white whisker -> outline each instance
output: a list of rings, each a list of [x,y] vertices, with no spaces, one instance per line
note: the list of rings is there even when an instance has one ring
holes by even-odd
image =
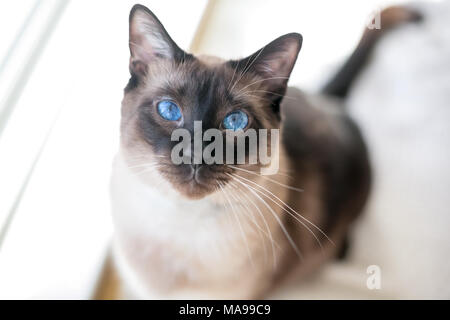
[[[225,190],[220,183],[219,185],[228,202],[229,203],[235,218],[238,223],[238,226],[240,230],[242,238],[243,238],[246,248],[249,259],[252,266],[253,267],[255,267],[254,264],[250,249],[247,238],[244,233],[242,226],[237,213],[236,212],[234,207]]]
[[[293,213],[308,223],[321,233],[331,244],[335,245],[333,241],[326,235],[324,231],[323,231],[311,221],[304,217],[299,213],[274,194],[270,191],[262,186],[250,180],[236,174],[234,176],[238,177],[255,185],[262,189],[280,202],[286,207]],[[314,237],[318,242],[321,248],[322,248],[322,244],[318,238],[312,230],[294,216],[293,217],[299,222],[308,230],[309,230]],[[285,211],[289,213],[286,209],[272,199],[266,195],[265,196],[267,197]],[[258,190],[255,190],[263,194],[265,194]]]
[[[228,165],[230,167],[236,170],[238,170],[254,175],[258,176],[265,180],[269,181],[273,183],[291,190],[299,192],[303,192],[304,190],[302,189],[293,187],[279,182],[275,180],[262,175],[252,171],[237,167],[236,166]]]
[[[255,84],[266,81],[271,80],[281,79],[285,79],[287,80],[290,78],[288,77],[269,77],[271,78],[267,78],[259,80],[258,80],[249,84],[243,88],[239,91],[238,92],[237,94],[239,94],[247,88]]]
[[[231,177],[246,188],[256,197],[262,202],[271,213],[276,220],[280,226],[286,237],[290,243],[292,247],[298,256],[303,260],[303,256],[299,250],[297,246],[280,219],[270,205],[268,205],[266,201],[259,196],[249,185],[237,179],[230,175]]]
[[[230,197],[231,195],[235,201],[246,208],[244,213],[248,212],[249,214],[250,215],[245,215],[250,219],[251,223],[255,226],[260,240],[261,240],[263,245],[264,259],[266,262],[267,258],[267,252],[266,243],[263,236],[263,233],[265,233],[262,229],[257,222],[253,213],[245,201],[242,201],[242,199],[239,195],[234,192],[236,190],[229,190]]]
[[[238,94],[236,98],[238,98],[244,95],[250,94],[253,93],[266,93],[282,97],[287,99],[298,100],[298,98],[293,97],[286,95],[280,94],[275,92],[264,90],[252,90],[248,91]]]
[[[130,166],[126,167],[129,169],[133,169],[143,167],[148,167],[153,166],[159,164],[155,162],[152,163],[148,163],[132,166]]]
[[[158,165],[155,165],[153,166],[149,166],[145,168],[141,171],[136,173],[133,173],[133,175],[138,176],[140,176],[146,173],[153,171],[155,169],[157,169],[163,166]]]
[[[238,61],[236,67],[235,66],[232,78],[229,83],[227,87],[228,90],[230,90],[231,83],[233,82],[236,72],[239,66],[240,61]]]
[[[275,251],[275,247],[276,245],[279,250],[279,246],[273,238],[270,228],[262,212],[255,202],[244,192],[246,190],[242,190],[242,195],[256,208],[257,212],[260,216],[262,219],[264,224],[267,231],[265,234],[269,239],[271,243],[271,246],[273,258],[273,264],[274,268],[276,268],[277,262]],[[234,185],[234,184],[230,182],[230,185]],[[234,186],[237,188],[238,190],[238,186]]]
[[[265,49],[265,45],[258,53],[248,66],[246,65],[244,68],[244,69],[240,76],[235,83],[231,89],[232,91],[234,88],[243,77],[250,68],[260,55],[263,51]],[[247,64],[249,63],[250,59],[247,62]]]

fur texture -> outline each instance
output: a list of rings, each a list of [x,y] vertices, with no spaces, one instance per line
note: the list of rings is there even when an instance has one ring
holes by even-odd
[[[131,79],[126,89],[122,106],[121,147],[114,166],[112,182],[113,216],[116,230],[115,243],[116,261],[125,284],[133,295],[140,298],[250,298],[263,297],[272,289],[294,274],[307,273],[338,253],[350,225],[362,209],[369,191],[370,171],[365,147],[357,128],[335,101],[319,97],[309,97],[297,89],[287,87],[288,78],[294,66],[302,41],[300,34],[288,34],[277,39],[246,59],[229,61],[208,57],[195,57],[181,50],[169,36],[158,20],[146,7],[136,5],[130,14]],[[170,152],[175,143],[170,140],[171,131],[181,127],[193,132],[193,121],[203,121],[203,129],[220,128],[225,114],[240,109],[249,116],[249,129],[281,129],[282,138],[278,148],[279,173],[269,177],[259,175],[260,165],[174,165],[170,160]],[[168,123],[156,113],[156,103],[167,98],[177,102],[183,113],[182,120]]]

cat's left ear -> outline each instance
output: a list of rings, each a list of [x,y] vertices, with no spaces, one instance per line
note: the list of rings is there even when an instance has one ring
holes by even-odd
[[[152,63],[157,63],[161,59],[178,60],[183,58],[185,54],[171,38],[157,17],[146,7],[142,5],[135,5],[131,11],[129,21],[129,43],[131,56],[130,61],[130,71],[135,75],[140,76],[146,73],[148,66]]]
[[[296,61],[302,45],[302,36],[297,33],[290,33],[278,38],[250,56],[244,59],[237,61],[230,61],[233,68],[237,68],[242,72],[252,72],[262,77],[260,84],[264,84],[268,91],[273,92],[272,99],[277,100],[276,96],[283,95],[286,90],[288,81]]]

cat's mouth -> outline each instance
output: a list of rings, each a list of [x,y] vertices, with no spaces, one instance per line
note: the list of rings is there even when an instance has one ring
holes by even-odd
[[[168,170],[163,170],[162,173],[177,190],[179,192],[187,198],[196,199],[202,198],[216,191],[218,187],[219,183],[225,183],[229,180],[221,166],[211,165],[184,165],[174,166]]]

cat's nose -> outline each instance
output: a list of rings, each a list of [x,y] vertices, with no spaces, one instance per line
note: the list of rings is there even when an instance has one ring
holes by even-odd
[[[195,180],[196,181],[200,183],[200,174],[199,176],[201,169],[202,171],[202,165],[198,164],[195,164],[191,165],[191,166],[193,170],[193,177]]]

